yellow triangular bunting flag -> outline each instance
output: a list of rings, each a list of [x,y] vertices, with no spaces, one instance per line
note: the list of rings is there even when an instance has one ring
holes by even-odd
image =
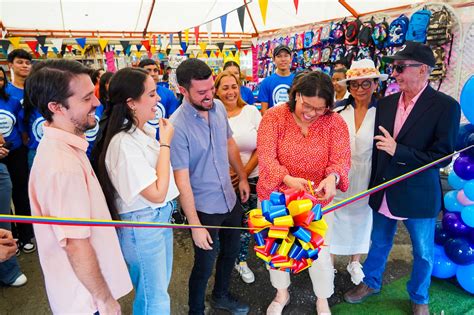
[[[18,50],[20,42],[21,38],[19,37],[11,37],[9,38],[8,38],[16,50],[17,48]]]

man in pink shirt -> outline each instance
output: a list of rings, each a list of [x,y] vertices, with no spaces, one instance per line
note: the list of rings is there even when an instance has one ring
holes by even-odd
[[[102,190],[86,155],[88,144],[84,135],[85,131],[95,126],[95,109],[100,103],[94,95],[94,86],[88,74],[89,70],[78,62],[65,60],[50,60],[37,64],[27,81],[26,95],[47,121],[44,126],[44,135],[39,145],[31,171],[29,186],[29,192],[33,214],[39,216],[110,220],[111,218]],[[117,300],[131,291],[132,287],[127,268],[122,255],[115,229],[110,227],[64,226],[35,224],[34,228],[50,306],[54,314],[121,314],[120,306]]]
[[[395,55],[386,57],[387,61],[393,63],[393,76],[397,81],[401,92],[383,98],[378,103],[375,121],[375,132],[370,187],[376,186],[452,153],[454,149],[460,121],[460,107],[457,101],[445,94],[434,90],[427,82],[435,63],[435,58],[430,47],[420,43],[407,41]],[[371,195],[369,203],[373,210],[373,227],[371,235],[371,246],[363,268],[365,276],[364,281],[344,295],[345,300],[350,303],[359,303],[369,296],[380,292],[386,261],[392,247],[398,221],[403,220],[411,239],[413,248],[413,267],[411,277],[406,287],[412,304],[413,314],[429,314],[429,290],[433,265],[435,220],[442,207],[442,193],[439,175],[439,167],[447,166],[448,162],[443,162],[434,167]]]

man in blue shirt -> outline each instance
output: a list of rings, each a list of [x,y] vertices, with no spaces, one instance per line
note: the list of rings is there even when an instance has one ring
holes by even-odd
[[[249,198],[249,187],[246,174],[239,156],[239,150],[232,136],[232,132],[228,123],[226,110],[222,103],[214,98],[215,89],[211,69],[200,59],[188,59],[180,64],[176,73],[180,91],[184,97],[183,103],[171,118],[175,128],[175,134],[171,144],[171,160],[174,171],[175,180],[180,192],[180,203],[188,220],[191,225],[231,226],[240,227],[243,211],[234,191],[229,174],[229,165],[235,170],[240,177],[239,190],[243,203]],[[189,281],[189,314],[204,314],[204,303],[207,284],[217,256],[215,283],[211,303],[214,308],[226,310],[235,313],[246,314],[249,310],[249,306],[237,300],[229,294],[230,277],[240,248],[240,230],[194,228],[191,233],[194,244],[194,264]]]
[[[290,72],[291,60],[291,51],[289,47],[284,45],[279,45],[274,49],[273,60],[277,69],[275,73],[261,81],[258,97],[258,99],[261,103],[261,113],[264,114],[266,110],[279,103],[288,101],[288,91],[290,88],[295,75]]]
[[[22,49],[15,49],[9,53],[7,58],[8,62],[9,68],[13,70],[13,79],[11,83],[10,82],[6,88],[6,93],[23,102],[23,94],[24,84],[26,79],[30,73],[31,69],[31,64],[32,58],[30,54],[26,51]]]

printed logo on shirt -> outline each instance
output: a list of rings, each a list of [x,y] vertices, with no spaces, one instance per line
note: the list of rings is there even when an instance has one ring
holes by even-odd
[[[146,123],[148,124],[156,129],[160,128],[159,127],[159,119],[165,117],[166,113],[165,107],[159,102],[157,104],[157,110],[155,114],[155,119],[151,120],[150,120]]]
[[[95,126],[91,129],[87,130],[85,133],[86,139],[88,142],[95,141],[99,130],[99,118],[96,114],[95,116],[96,123]]]
[[[33,122],[32,127],[32,132],[35,139],[39,143],[42,138],[44,133],[43,129],[43,125],[45,121],[46,120],[42,117],[39,117]]]
[[[272,96],[274,105],[275,105],[282,102],[286,102],[289,100],[288,91],[290,87],[289,85],[285,84],[281,84],[277,86],[276,86],[273,91],[273,95]]]
[[[13,130],[13,126],[16,124],[16,119],[14,115],[10,112],[5,110],[0,110],[0,133],[5,137],[11,136],[10,135]]]

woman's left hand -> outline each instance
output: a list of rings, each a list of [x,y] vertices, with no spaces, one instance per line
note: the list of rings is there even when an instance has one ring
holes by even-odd
[[[330,175],[323,180],[322,180],[318,186],[315,190],[315,192],[319,195],[318,200],[331,200],[336,194],[336,178],[334,174],[330,174]]]

